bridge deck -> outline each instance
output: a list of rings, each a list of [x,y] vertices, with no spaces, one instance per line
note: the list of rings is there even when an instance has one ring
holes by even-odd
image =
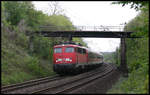
[[[136,36],[132,36],[130,35],[134,32],[130,32],[116,31],[35,31],[37,32],[33,32],[33,33],[42,35],[46,37],[70,37],[68,36],[75,37],[94,37],[99,38],[97,37],[102,38],[140,38]]]

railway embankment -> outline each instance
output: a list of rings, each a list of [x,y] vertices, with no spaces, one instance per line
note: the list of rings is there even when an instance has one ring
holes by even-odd
[[[28,46],[28,39],[26,35],[25,37],[25,34],[12,31],[8,28],[3,30],[2,31],[2,40],[1,63],[1,74],[2,74],[1,78],[1,82],[3,86],[6,85],[14,84],[22,82],[33,79],[36,79],[42,77],[50,76],[56,74],[53,72],[52,65],[48,59],[43,59],[34,55],[30,55],[28,51],[27,44]]]

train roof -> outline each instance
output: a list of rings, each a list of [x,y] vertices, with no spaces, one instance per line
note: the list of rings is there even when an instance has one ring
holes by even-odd
[[[78,44],[66,43],[64,44],[63,42],[62,44],[56,45],[55,44],[54,48],[58,47],[67,46],[76,47],[83,48],[87,50],[89,49],[85,47],[80,44]]]
[[[57,45],[54,46],[54,48],[66,46],[76,47],[83,48],[87,50],[89,51],[87,52],[93,53],[97,55],[102,55],[103,57],[103,54],[101,53],[99,53],[92,51],[88,48],[83,46],[79,43],[80,44],[77,44],[73,42],[64,42],[62,43],[61,43]]]
[[[89,53],[91,53],[102,56],[104,55],[102,53],[92,52],[94,51],[89,51]]]
[[[67,46],[76,47],[85,48],[87,48],[82,46],[70,44],[62,44],[60,45],[56,45],[53,47],[58,47]]]

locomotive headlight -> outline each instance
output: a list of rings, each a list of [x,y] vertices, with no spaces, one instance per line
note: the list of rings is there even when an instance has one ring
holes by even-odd
[[[71,61],[69,62],[73,61],[69,58],[66,58],[65,61]]]
[[[62,59],[56,59],[56,62],[62,61]]]

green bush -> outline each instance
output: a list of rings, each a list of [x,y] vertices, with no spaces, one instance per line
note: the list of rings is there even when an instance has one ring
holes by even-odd
[[[113,89],[111,89],[106,93],[111,94],[115,93],[130,94],[147,94],[149,90],[148,81],[148,75],[144,74],[144,70],[141,70],[141,67],[140,69],[132,71],[132,73],[130,73],[128,78],[127,79],[122,77],[120,79],[118,83],[111,88]]]
[[[40,73],[39,60],[37,58],[33,57],[28,57],[26,58],[27,62],[26,63],[28,64],[26,64],[29,70],[30,71],[32,71],[30,72],[36,75],[39,75]]]

